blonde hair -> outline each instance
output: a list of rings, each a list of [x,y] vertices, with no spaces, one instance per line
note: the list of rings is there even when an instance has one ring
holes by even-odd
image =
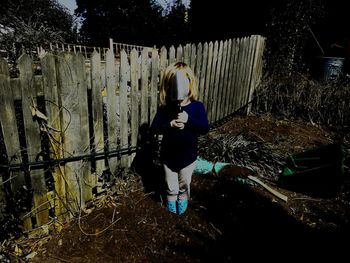
[[[174,88],[174,79],[176,75],[176,73],[180,71],[181,72],[188,78],[189,82],[189,90],[188,99],[191,101],[196,100],[198,96],[198,86],[197,81],[192,70],[191,69],[186,63],[181,62],[177,62],[168,66],[165,70],[161,81],[160,94],[160,101],[161,105],[166,105],[167,101],[167,99],[168,91]]]

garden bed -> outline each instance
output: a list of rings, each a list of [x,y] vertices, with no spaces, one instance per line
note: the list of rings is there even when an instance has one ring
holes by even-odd
[[[257,255],[253,251],[272,251],[285,250],[289,245],[293,245],[293,251],[306,250],[310,244],[324,246],[330,244],[339,244],[341,238],[349,235],[350,202],[348,143],[341,134],[299,121],[278,120],[267,116],[235,117],[223,125],[214,129],[200,141],[201,154],[212,161],[221,161],[236,160],[235,164],[215,177],[211,174],[193,176],[190,205],[185,215],[180,217],[167,212],[157,191],[158,187],[143,189],[147,178],[131,173],[126,176],[125,180],[117,180],[118,184],[113,194],[96,201],[91,210],[83,211],[78,219],[74,219],[55,233],[30,239],[24,239],[6,243],[13,258],[15,243],[20,250],[17,258],[23,258],[30,253],[37,254],[30,262],[219,262],[232,261],[243,254],[246,260]],[[347,153],[345,161],[345,180],[341,192],[326,198],[291,191],[278,186],[278,173],[287,155],[340,140],[345,141]],[[237,180],[252,174],[274,189],[289,197],[287,203],[276,197],[257,184],[247,183]],[[223,143],[225,138],[240,147],[245,144],[245,149],[254,152],[258,155],[246,154],[241,147],[241,154],[235,153],[227,149],[213,148],[209,149],[211,143],[219,138]],[[264,162],[254,162],[246,156],[259,159],[259,151],[265,152],[271,159]],[[238,144],[239,135],[243,136],[240,140],[251,138],[244,144]],[[242,167],[239,163],[244,160],[248,165]],[[153,178],[157,175],[149,173],[149,178]]]

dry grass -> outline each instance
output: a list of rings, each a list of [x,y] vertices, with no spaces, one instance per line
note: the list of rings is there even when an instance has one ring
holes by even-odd
[[[270,77],[263,80],[260,89],[260,93],[253,108],[254,112],[269,112],[281,117],[292,119],[301,119],[315,123],[328,126],[348,126],[350,121],[350,82],[346,79],[338,79],[333,81],[323,82],[314,81],[309,79],[303,75],[298,74],[287,77]]]

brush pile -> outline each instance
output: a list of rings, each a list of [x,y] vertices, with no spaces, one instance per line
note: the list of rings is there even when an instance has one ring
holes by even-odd
[[[264,141],[261,137],[252,132],[242,132],[238,134],[229,133],[217,135],[219,136],[214,137],[210,134],[202,137],[199,140],[199,155],[208,160],[214,162],[224,162],[231,163],[235,165],[245,167],[265,178],[274,181],[278,181],[278,174],[284,163],[286,156],[285,154],[274,148],[272,144]]]

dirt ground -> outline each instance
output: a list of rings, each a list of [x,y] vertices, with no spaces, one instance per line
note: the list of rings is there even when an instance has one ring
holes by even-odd
[[[38,254],[29,262],[216,262],[233,262],[242,256],[247,260],[258,257],[268,259],[275,256],[277,252],[284,253],[284,257],[279,259],[287,259],[304,252],[321,254],[331,251],[329,247],[343,244],[341,240],[350,236],[350,214],[349,159],[347,154],[345,174],[346,179],[340,191],[333,196],[325,198],[311,196],[281,188],[275,182],[265,182],[288,197],[288,201],[284,202],[256,184],[244,184],[237,182],[233,173],[237,167],[224,171],[215,178],[212,174],[202,175],[194,174],[191,186],[191,200],[187,212],[182,217],[166,212],[159,193],[160,185],[151,186],[160,179],[152,172],[145,172],[144,175],[128,173],[124,181],[118,181],[117,194],[100,199],[99,205],[63,227],[60,232],[44,238],[49,242],[34,246]],[[270,116],[235,117],[225,124],[213,129],[209,135],[213,137],[227,133],[237,134],[243,131],[252,132],[281,151],[292,153],[342,140],[344,135],[299,121],[277,120]],[[38,244],[40,239],[36,240],[30,244]],[[310,250],[311,245],[316,246],[316,250]],[[341,251],[339,245],[337,255]],[[22,260],[13,258],[15,262]]]

